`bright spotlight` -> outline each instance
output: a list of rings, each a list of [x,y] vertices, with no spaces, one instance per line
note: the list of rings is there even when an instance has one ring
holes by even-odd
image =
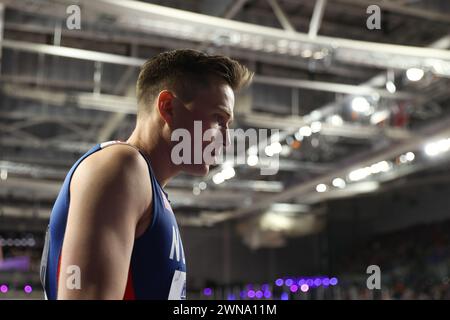
[[[389,91],[387,92],[394,93],[396,92],[396,87],[393,81],[390,81],[386,82],[386,89]]]
[[[302,126],[299,130],[300,135],[307,137],[311,135],[312,133],[312,131],[310,127],[308,126],[304,126],[303,128]]]
[[[269,145],[265,147],[265,154],[270,157],[273,156],[274,152],[273,151],[272,145]]]
[[[434,142],[428,143],[425,147],[425,153],[429,156],[433,157],[445,152],[449,151],[450,147],[450,139],[441,139],[441,140]]]
[[[334,187],[339,188],[345,188],[346,184],[345,180],[341,178],[335,178],[334,180],[333,178],[332,184]]]
[[[349,173],[349,176],[348,176],[351,181],[357,181],[362,180],[368,177],[371,173],[370,168],[366,168],[368,167],[364,168],[357,169]]]
[[[222,172],[218,172],[220,173],[215,174],[212,179],[215,184],[219,184],[224,182],[225,180],[225,179]]]
[[[229,166],[229,167],[224,168],[222,172],[223,176],[225,180],[229,179],[235,176],[235,171],[233,167]]]
[[[406,71],[406,75],[409,80],[414,82],[422,79],[424,75],[424,70],[423,70],[419,68],[411,68]]]
[[[331,116],[330,120],[331,124],[335,126],[339,126],[343,125],[343,120],[341,116],[337,115],[332,115],[334,116]]]
[[[415,158],[415,154],[412,152],[407,152],[405,156],[406,160],[410,162],[414,160]]]
[[[256,166],[259,160],[258,156],[256,155],[249,155],[247,159],[247,164],[250,166]]]
[[[327,186],[324,184],[320,184],[316,186],[316,191],[320,193],[327,191]]]
[[[354,97],[351,104],[353,110],[360,113],[367,113],[370,109],[370,105],[366,98],[362,97]]]
[[[370,166],[370,173],[375,174],[382,172],[386,172],[390,170],[390,164],[386,161],[383,161],[376,163]]]
[[[280,143],[278,142],[273,142],[271,146],[273,154],[277,154],[281,152],[282,151],[282,147]]]

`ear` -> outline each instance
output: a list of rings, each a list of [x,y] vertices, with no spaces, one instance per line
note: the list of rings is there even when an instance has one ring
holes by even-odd
[[[174,96],[171,92],[167,90],[164,90],[159,93],[157,101],[157,108],[159,113],[161,117],[169,126],[170,127],[172,127],[173,121]]]

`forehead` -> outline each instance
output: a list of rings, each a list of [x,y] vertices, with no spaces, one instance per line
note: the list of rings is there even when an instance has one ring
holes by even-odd
[[[234,93],[232,89],[229,85],[225,83],[214,82],[206,87],[199,90],[194,100],[194,105],[200,106],[207,107],[209,110],[213,108],[224,109],[228,109],[231,114],[233,111],[235,98]]]

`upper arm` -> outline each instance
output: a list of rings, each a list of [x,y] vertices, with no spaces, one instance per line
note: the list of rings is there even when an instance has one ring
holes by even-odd
[[[137,152],[128,147],[116,147],[106,149],[95,153],[83,161],[77,169],[72,178],[70,190],[70,205],[64,241],[61,256],[61,264],[58,291],[58,299],[122,299],[126,285],[128,272],[137,224],[151,202],[151,186],[150,179],[143,179],[143,174],[147,173],[146,163]],[[71,264],[79,267],[81,274],[80,290],[67,288],[66,283],[67,277],[71,275],[64,272]]]

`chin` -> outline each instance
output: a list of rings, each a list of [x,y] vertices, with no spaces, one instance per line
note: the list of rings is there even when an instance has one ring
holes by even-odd
[[[209,165],[205,164],[200,164],[202,165],[193,165],[189,167],[186,171],[188,171],[186,172],[195,176],[206,176],[209,172]]]

